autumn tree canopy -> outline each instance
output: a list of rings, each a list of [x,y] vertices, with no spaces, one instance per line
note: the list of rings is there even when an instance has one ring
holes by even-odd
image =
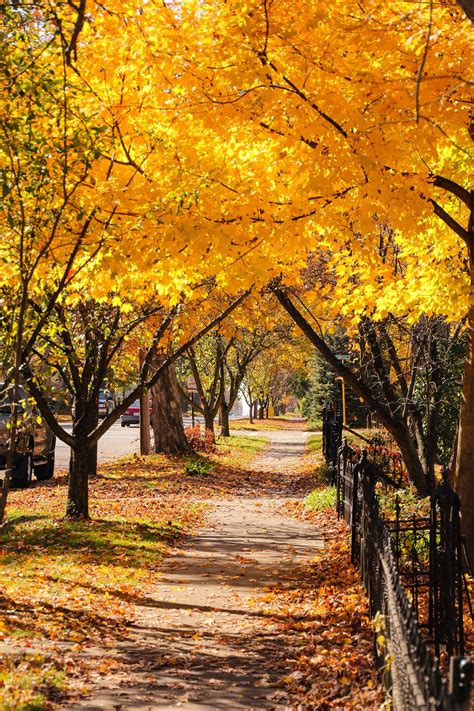
[[[22,359],[31,368],[31,352],[57,304],[71,310],[90,299],[95,308],[112,308],[127,316],[154,300],[165,315],[199,296],[201,289],[219,288],[230,295],[276,283],[287,288],[302,282],[308,258],[322,258],[335,279],[315,285],[315,293],[330,294],[332,312],[354,324],[360,319],[383,319],[390,314],[414,320],[424,315],[458,319],[468,312],[469,345],[465,376],[458,458],[459,489],[473,462],[474,344],[474,247],[470,177],[472,61],[469,4],[323,2],[303,0],[297,6],[265,0],[156,2],[86,1],[79,3],[6,3],[2,19],[0,126],[2,261],[12,267],[0,275],[6,332],[22,313]],[[381,260],[381,245],[389,243],[392,260]],[[20,302],[16,286],[22,284]]]

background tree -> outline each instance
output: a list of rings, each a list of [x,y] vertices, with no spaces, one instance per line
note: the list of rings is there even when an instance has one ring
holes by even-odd
[[[279,348],[289,337],[288,329],[281,325],[272,329],[260,324],[260,326],[253,327],[238,328],[232,337],[230,346],[222,361],[222,376],[224,384],[223,395],[221,403],[222,425],[221,432],[222,436],[230,436],[229,415],[241,391],[242,385],[247,372],[251,369],[256,358],[263,354],[271,357],[270,353]]]
[[[214,437],[214,420],[217,415],[222,399],[225,385],[222,370],[226,349],[230,348],[230,343],[224,344],[221,334],[217,329],[195,347],[188,349],[185,358],[188,368],[181,371],[185,376],[192,375],[196,388],[200,404],[195,404],[196,410],[203,415],[206,430]],[[191,399],[183,385],[179,388],[183,397],[191,403]]]

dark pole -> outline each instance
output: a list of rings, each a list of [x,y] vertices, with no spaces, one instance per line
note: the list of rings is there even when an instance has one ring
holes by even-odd
[[[150,424],[149,401],[148,391],[144,388],[140,392],[139,400],[140,404],[139,424],[140,432],[140,455],[149,455],[151,450],[150,433]],[[143,348],[139,348],[139,367],[141,372],[146,354],[146,350]]]

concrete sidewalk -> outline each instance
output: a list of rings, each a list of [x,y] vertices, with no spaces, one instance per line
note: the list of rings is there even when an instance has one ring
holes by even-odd
[[[264,595],[267,587],[284,580],[285,574],[313,556],[324,546],[322,538],[311,525],[284,516],[277,511],[285,499],[285,472],[300,466],[308,433],[294,431],[274,431],[265,433],[272,443],[252,465],[252,471],[281,471],[282,491],[273,498],[252,498],[240,497],[214,503],[207,526],[165,561],[162,581],[149,597],[138,599],[136,620],[127,638],[113,654],[126,664],[127,671],[99,677],[90,698],[67,708],[96,710],[101,709],[269,709],[288,708],[286,694],[275,686],[276,680],[287,673],[283,643],[277,628],[279,621],[268,617],[252,605],[252,599]]]

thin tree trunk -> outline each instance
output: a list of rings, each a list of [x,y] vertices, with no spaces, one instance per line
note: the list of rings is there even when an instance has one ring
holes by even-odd
[[[276,286],[274,293],[284,308],[337,374],[344,378],[345,383],[352,388],[358,396],[362,398],[367,407],[375,413],[381,423],[393,437],[401,452],[411,480],[415,486],[419,495],[426,496],[433,490],[435,482],[424,469],[415,443],[411,437],[406,423],[400,418],[394,417],[388,408],[381,404],[371,391],[368,385],[361,380],[357,375],[340,361],[321,337],[314,330],[307,320],[298,310],[285,292]]]
[[[215,435],[214,424],[214,417],[207,407],[203,409],[203,414],[205,422],[205,429],[212,434],[212,436],[213,440]]]
[[[250,401],[249,410],[249,421],[252,425],[253,421],[253,413],[254,405],[253,401]]]
[[[140,455],[145,456],[149,455],[151,451],[150,430],[149,394],[147,388],[142,388],[139,398],[140,406],[139,426],[140,428]],[[139,373],[142,370],[146,356],[146,350],[143,348],[139,348],[138,355]]]
[[[173,363],[163,370],[161,376],[152,388],[151,393],[153,408],[153,426],[155,445],[155,452],[159,453],[174,454],[186,453],[190,451],[190,446],[184,431],[179,389],[177,381],[175,365]],[[157,355],[152,363],[153,367],[158,368],[166,356]]]
[[[229,411],[227,403],[223,400],[221,408],[221,436],[230,437],[229,415]]]

